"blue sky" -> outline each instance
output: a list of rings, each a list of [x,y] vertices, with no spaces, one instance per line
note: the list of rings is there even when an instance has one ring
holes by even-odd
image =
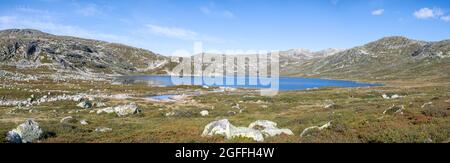
[[[349,48],[367,43],[386,36],[399,35],[421,40],[436,41],[450,38],[450,2],[446,0],[88,0],[2,0],[0,4],[0,29],[17,28],[32,28],[55,34],[83,37],[121,43],[143,48],[166,55],[170,55],[176,50],[181,49],[192,50],[194,41],[201,41],[206,51],[214,49],[221,50],[233,49],[250,50],[285,50],[295,48],[305,48],[315,50],[320,50],[326,48]]]

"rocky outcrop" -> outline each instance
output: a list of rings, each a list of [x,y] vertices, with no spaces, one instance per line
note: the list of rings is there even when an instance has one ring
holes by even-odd
[[[117,74],[143,71],[148,72],[155,72],[164,67],[168,60],[168,58],[143,49],[134,48],[128,46],[100,41],[71,37],[59,36],[53,35],[35,30],[25,29],[9,29],[0,31],[0,64],[3,64],[20,68],[33,68],[42,67],[50,70],[46,72],[42,71],[38,72],[40,74],[57,71],[56,72],[76,74],[92,73],[97,74]]]

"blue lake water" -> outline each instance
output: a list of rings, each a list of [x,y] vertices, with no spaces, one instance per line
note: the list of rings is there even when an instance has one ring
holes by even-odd
[[[258,89],[267,88],[271,88],[272,85],[267,84],[271,82],[277,81],[279,86],[279,90],[285,91],[292,90],[302,90],[318,88],[325,87],[367,87],[382,86],[381,84],[365,83],[357,82],[353,81],[337,80],[333,80],[314,78],[283,77],[281,77],[277,80],[272,80],[268,78],[260,78],[260,79],[252,77],[220,77],[220,79],[215,78],[203,77],[191,77],[183,78],[184,83],[180,83],[178,82],[174,83],[170,76],[124,76],[116,78],[120,81],[135,82],[148,82],[154,84],[163,86],[186,85],[196,85],[209,86],[224,87],[243,88]],[[219,84],[209,84],[212,80],[221,81]],[[237,82],[241,80],[241,83]],[[262,82],[266,82],[262,84]]]

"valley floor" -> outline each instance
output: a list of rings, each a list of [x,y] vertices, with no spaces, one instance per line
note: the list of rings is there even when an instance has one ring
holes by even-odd
[[[254,142],[246,139],[225,140],[223,136],[205,137],[201,136],[204,126],[215,120],[228,119],[234,126],[245,126],[257,120],[268,120],[278,123],[278,127],[291,129],[294,135],[284,135],[266,138],[264,142],[298,143],[321,142],[398,142],[437,143],[450,141],[450,84],[445,82],[429,84],[397,82],[390,82],[381,87],[363,88],[323,88],[315,90],[295,91],[282,92],[274,97],[262,97],[256,92],[249,90],[239,90],[228,92],[213,92],[214,88],[209,88],[182,86],[165,88],[157,87],[150,87],[144,84],[126,85],[114,85],[101,81],[71,81],[65,82],[43,81],[11,81],[2,77],[1,81],[0,96],[4,100],[25,100],[32,96],[39,98],[46,95],[50,97],[64,95],[75,95],[80,93],[95,95],[103,94],[110,95],[127,95],[132,98],[110,98],[94,97],[93,101],[103,102],[108,106],[115,106],[124,104],[135,103],[142,113],[121,117],[110,114],[99,114],[91,111],[99,108],[83,109],[76,106],[79,102],[66,100],[43,103],[27,107],[9,106],[0,106],[0,142],[6,142],[5,136],[7,132],[15,128],[29,118],[33,118],[40,126],[44,132],[44,137],[38,142],[61,142],[65,143],[80,142],[170,142],[182,142],[186,143],[203,142]],[[188,98],[181,102],[160,102],[147,100],[141,97],[163,94],[188,94],[193,92],[200,92],[200,94]],[[326,129],[314,131],[300,138],[300,133],[306,128],[313,126],[320,126],[331,121],[332,126]],[[393,106],[404,106],[404,110],[389,114],[383,112]],[[78,121],[73,122],[61,123],[60,119],[71,116]],[[391,95],[396,94],[401,97],[393,99],[382,98],[383,94]],[[102,127],[111,128],[110,132],[96,132],[95,130]],[[203,116],[199,114],[203,110],[208,110],[209,116]],[[78,120],[86,120],[89,124],[81,125]]]

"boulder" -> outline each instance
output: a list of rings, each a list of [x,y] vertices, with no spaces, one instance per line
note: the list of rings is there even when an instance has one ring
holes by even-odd
[[[11,142],[14,143],[20,143],[18,142],[26,143],[30,143],[34,141],[39,139],[42,136],[43,132],[40,128],[38,123],[30,119],[24,123],[20,124],[17,128],[12,130],[13,131],[9,131],[6,139]]]
[[[93,105],[92,102],[88,101],[84,101],[80,103],[76,106],[86,109],[92,108]]]
[[[138,109],[138,107],[134,104],[130,104],[128,105],[124,105],[118,106],[114,108],[115,112],[118,116],[125,116],[133,114],[136,114],[140,112]]]
[[[302,137],[306,135],[308,132],[309,134],[309,131],[313,130],[317,130],[322,131],[320,130],[326,129],[330,127],[331,127],[331,121],[321,126],[312,126],[305,129],[304,129],[300,135],[300,137]]]
[[[122,105],[114,107],[110,107],[102,109],[99,109],[97,112],[97,114],[106,113],[115,113],[119,116],[125,116],[133,114],[136,114],[140,112],[140,111],[136,105],[134,104],[130,104],[126,105]]]
[[[271,137],[281,135],[283,134],[288,135],[294,135],[292,131],[289,129],[281,129],[277,128],[277,123],[271,121],[265,120],[257,120],[249,125],[249,128],[255,129],[261,131],[262,134],[267,137]]]
[[[203,116],[208,116],[209,114],[210,113],[206,110],[204,110],[200,112],[200,115]]]
[[[202,136],[207,136],[220,135],[225,136],[227,135],[227,131],[226,131],[228,127],[233,125],[227,120],[229,119],[223,119],[221,120],[220,120],[212,122],[205,126],[204,130],[202,134]]]

